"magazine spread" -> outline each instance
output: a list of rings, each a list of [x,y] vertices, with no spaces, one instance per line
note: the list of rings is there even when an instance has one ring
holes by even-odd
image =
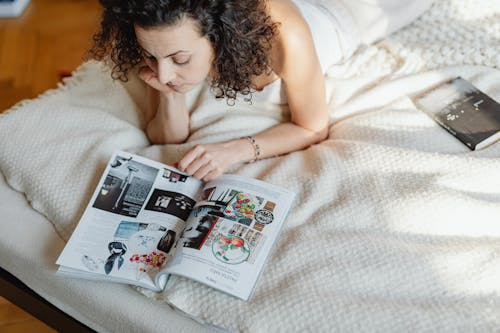
[[[172,167],[127,152],[119,151],[114,153],[80,221],[56,263],[60,266],[57,273],[68,276],[128,283],[159,291],[165,287],[169,274],[176,274],[205,284],[245,300],[249,299],[259,276],[277,238],[295,197],[292,192],[268,183],[235,175],[224,175],[211,182],[205,183],[187,175]]]
[[[462,142],[472,150],[481,149],[500,139],[500,104],[474,86],[469,82],[460,77],[457,77],[439,85],[415,97],[415,101],[417,105],[440,125]]]

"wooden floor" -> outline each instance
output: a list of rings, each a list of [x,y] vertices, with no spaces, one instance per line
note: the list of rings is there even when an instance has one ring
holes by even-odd
[[[35,97],[47,89],[56,87],[57,83],[65,72],[71,72],[82,62],[86,51],[90,45],[91,37],[98,27],[101,10],[97,0],[32,0],[24,12],[19,18],[0,18],[0,113],[20,100]],[[25,332],[35,332],[39,333],[56,332],[27,313],[0,297],[0,332],[4,333]]]
[[[10,303],[4,298],[0,297],[0,332],[5,333],[24,333],[28,332],[39,333],[52,333],[56,331],[51,328],[14,305]]]
[[[31,98],[50,88],[54,88],[64,72],[72,71],[82,62],[86,51],[90,45],[92,33],[97,30],[101,10],[97,0],[32,0],[24,12],[19,18],[0,18],[0,113],[22,99]]]

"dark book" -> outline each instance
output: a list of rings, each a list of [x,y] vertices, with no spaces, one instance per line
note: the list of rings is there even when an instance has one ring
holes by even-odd
[[[493,143],[500,138],[500,104],[496,101],[481,91],[469,82],[460,77],[457,77],[440,84],[428,90],[414,98],[415,104],[423,111],[432,118],[440,125],[462,142],[472,150],[481,149]]]

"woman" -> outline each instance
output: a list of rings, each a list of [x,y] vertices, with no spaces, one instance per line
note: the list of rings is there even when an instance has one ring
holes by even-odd
[[[185,103],[185,93],[207,80],[219,97],[227,98],[229,104],[239,97],[254,98],[284,89],[286,98],[275,98],[277,103],[288,103],[292,121],[280,124],[255,135],[225,142],[198,145],[189,151],[178,163],[179,169],[204,181],[216,178],[234,164],[301,150],[325,139],[328,133],[328,112],[325,94],[324,73],[329,66],[348,57],[363,43],[370,43],[403,26],[421,14],[430,5],[430,0],[356,0],[200,0],[101,0],[104,9],[101,31],[95,35],[92,53],[99,60],[109,56],[114,63],[112,76],[125,81],[130,70],[138,68],[139,77],[148,84],[147,134],[152,144],[182,143],[189,137],[189,116]]]

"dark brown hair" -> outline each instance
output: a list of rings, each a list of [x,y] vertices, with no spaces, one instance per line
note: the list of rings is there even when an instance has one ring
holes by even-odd
[[[267,13],[265,1],[260,0],[99,0],[104,8],[101,24],[101,30],[93,36],[94,43],[89,53],[92,58],[102,60],[109,57],[113,64],[112,78],[127,81],[129,71],[143,60],[143,52],[136,39],[134,24],[144,28],[174,25],[186,17],[193,19],[198,23],[201,35],[210,41],[214,49],[214,67],[216,76],[211,83],[218,97],[225,97],[234,101],[238,94],[247,95],[251,93],[252,78],[269,70],[268,58],[272,40],[277,33],[277,23],[273,22]]]

